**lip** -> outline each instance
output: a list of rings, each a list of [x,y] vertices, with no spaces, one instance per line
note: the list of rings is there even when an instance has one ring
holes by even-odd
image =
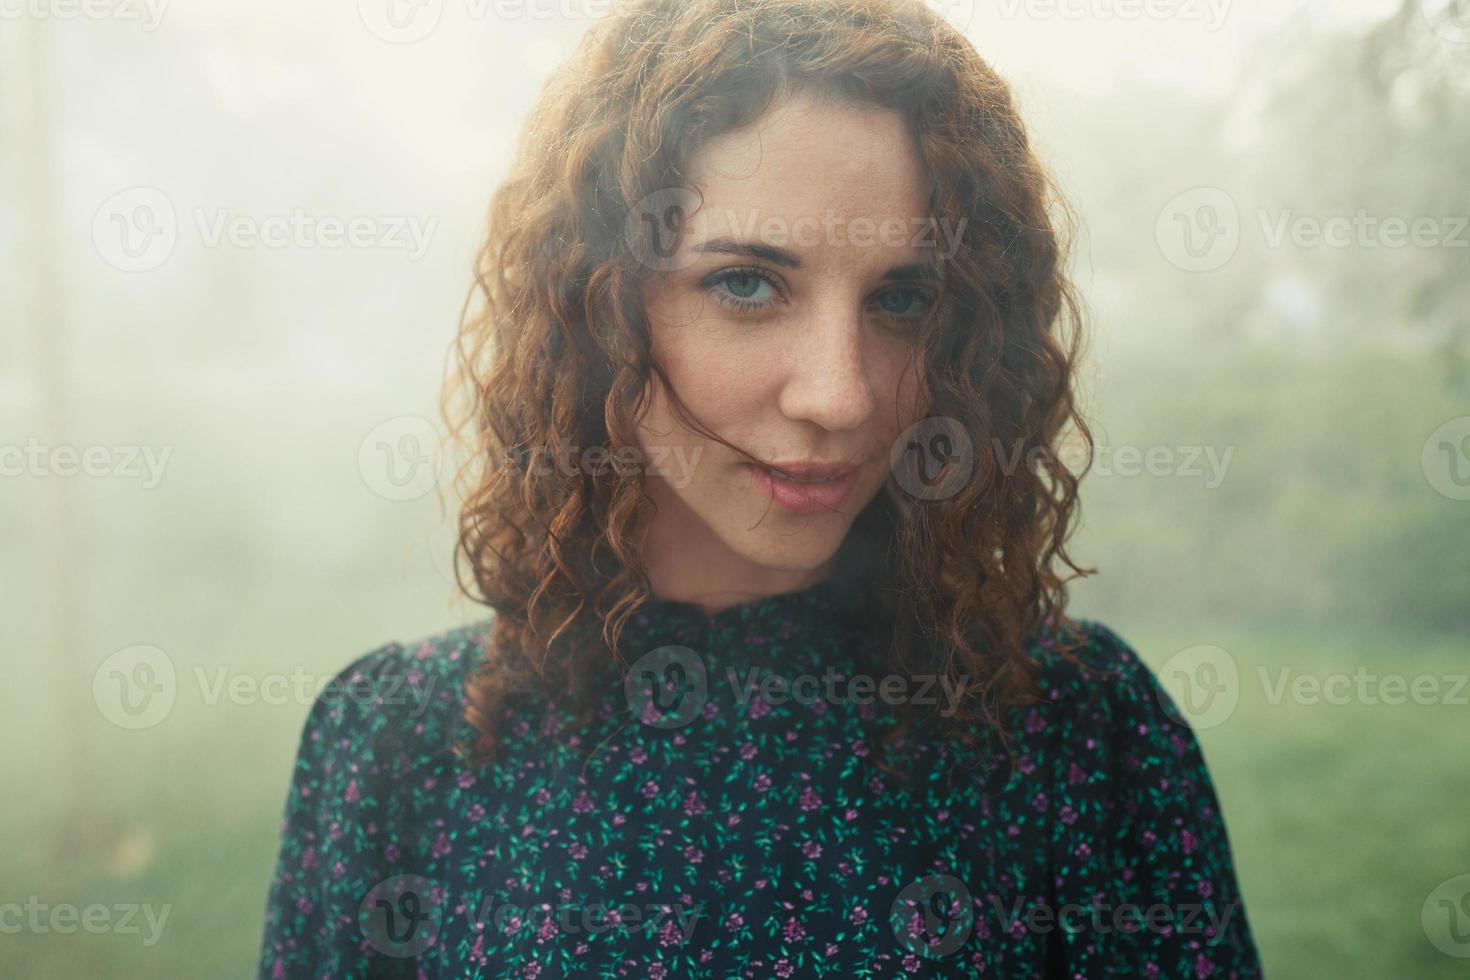
[[[804,462],[788,462],[768,468],[754,464],[746,464],[755,482],[773,501],[789,511],[799,514],[814,514],[834,509],[851,493],[857,481],[859,467],[852,463],[827,464]]]

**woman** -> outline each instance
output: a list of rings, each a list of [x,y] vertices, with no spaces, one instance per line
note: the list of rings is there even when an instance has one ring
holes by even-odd
[[[879,0],[652,0],[601,21],[543,93],[511,174],[495,195],[477,282],[483,303],[463,323],[448,410],[471,448],[458,551],[489,620],[405,645],[392,642],[352,663],[313,708],[303,735],[266,922],[262,976],[769,977],[774,976],[1241,977],[1260,974],[1218,803],[1194,737],[1133,650],[1103,626],[1065,616],[1067,551],[1079,480],[1060,450],[1091,443],[1074,406],[1075,306],[1051,212],[1052,196],[1005,87],[962,36],[920,4]]]

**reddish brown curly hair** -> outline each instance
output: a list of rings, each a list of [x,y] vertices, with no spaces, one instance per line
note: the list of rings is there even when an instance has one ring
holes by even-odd
[[[1073,394],[1081,334],[1078,300],[1063,267],[1068,213],[1031,147],[1007,86],[960,33],[917,0],[649,0],[625,5],[588,32],[576,54],[549,80],[524,131],[511,172],[496,191],[443,398],[451,434],[468,450],[461,470],[456,575],[466,594],[495,610],[483,668],[468,684],[465,718],[479,733],[472,753],[487,761],[495,755],[506,697],[531,682],[549,686],[592,718],[628,616],[652,597],[636,533],[652,513],[641,473],[621,467],[528,466],[528,454],[557,454],[592,446],[637,453],[636,421],[652,376],[663,378],[680,418],[699,429],[653,360],[640,289],[651,273],[627,217],[652,193],[687,184],[683,173],[694,151],[711,136],[755,122],[782,95],[805,92],[902,113],[931,181],[930,219],[964,229],[960,246],[942,264],[939,297],[919,339],[929,414],[956,420],[975,438],[974,475],[948,500],[919,500],[894,491],[877,495],[849,530],[838,558],[891,631],[887,668],[948,674],[965,692],[947,730],[971,743],[979,725],[1004,737],[1006,709],[1036,698],[1030,647],[1040,626],[1066,623],[1067,580],[1089,573],[1066,554],[1080,478],[1091,464],[1092,439]],[[1064,438],[1077,438],[1083,463],[1074,473],[1058,452]],[[881,746],[909,732],[915,714],[906,706]]]

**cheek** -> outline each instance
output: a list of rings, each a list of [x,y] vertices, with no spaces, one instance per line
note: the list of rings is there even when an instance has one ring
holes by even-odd
[[[896,419],[895,434],[922,418],[927,397],[922,383],[924,364],[920,355],[908,343],[896,343],[883,347],[876,360],[880,370],[876,372],[874,390],[880,404],[882,424],[889,427]]]
[[[725,436],[724,428],[737,428],[744,420],[756,418],[762,407],[773,403],[763,379],[775,378],[780,353],[752,333],[718,317],[702,316],[697,304],[663,302],[650,305],[651,352],[686,408],[702,423]],[[664,411],[672,413],[665,393],[659,392]]]

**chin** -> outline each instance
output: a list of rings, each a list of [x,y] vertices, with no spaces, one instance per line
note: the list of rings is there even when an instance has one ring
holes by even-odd
[[[750,540],[761,531],[741,533],[736,539],[726,539],[727,545],[744,559],[755,565],[775,571],[792,572],[811,572],[819,569],[836,554],[842,542],[846,526],[845,521],[839,530],[809,528],[784,537],[774,532],[762,536],[766,540]]]

